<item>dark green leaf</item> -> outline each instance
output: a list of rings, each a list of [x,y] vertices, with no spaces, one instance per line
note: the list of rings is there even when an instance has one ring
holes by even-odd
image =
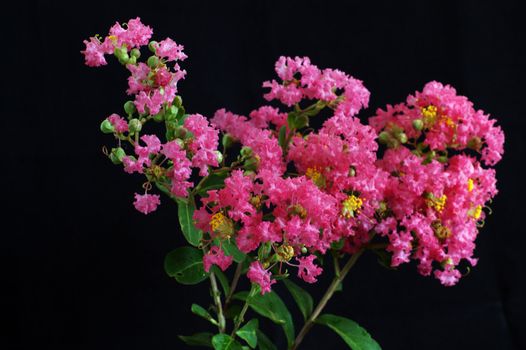
[[[258,329],[256,332],[257,333],[258,343],[258,349],[261,350],[277,350],[276,346],[273,343],[265,334]]]
[[[202,231],[196,228],[194,224],[193,217],[195,206],[192,198],[187,199],[189,200],[177,199],[178,209],[178,213],[179,221],[183,234],[188,242],[194,246],[198,246],[202,238]]]
[[[257,319],[252,319],[236,332],[236,335],[247,342],[247,343],[251,348],[255,348],[257,344],[257,338],[256,331],[259,327],[259,323]]]
[[[291,281],[287,279],[283,280],[285,285],[293,297],[299,308],[305,320],[312,314],[313,306],[313,300],[310,294],[306,291]]]
[[[212,271],[218,279],[220,283],[225,294],[226,295],[230,294],[230,287],[229,282],[227,277],[221,270],[218,266],[214,264],[214,265],[211,266]]]
[[[285,147],[285,143],[286,139],[287,129],[285,125],[283,125],[280,129],[279,131],[278,140],[279,145],[283,148]]]
[[[234,239],[229,239],[231,240],[226,240],[222,241],[222,247],[224,251],[227,256],[232,256],[233,260],[238,263],[240,263],[244,261],[246,257],[246,254],[240,251],[237,246]]]
[[[287,308],[279,296],[275,292],[271,291],[262,295],[258,293],[251,298],[248,302],[250,307],[256,312],[261,315],[268,318],[274,322],[281,325],[283,328],[289,345],[291,345],[294,340],[294,327],[291,315]],[[232,297],[235,299],[242,300],[246,300],[249,293],[245,291],[237,293]]]
[[[240,343],[230,336],[225,334],[218,334],[212,337],[212,344],[215,350],[241,350],[243,349]]]
[[[218,173],[212,173],[209,175],[207,177],[199,186],[197,193],[202,196],[207,194],[207,191],[217,189],[224,187],[224,181],[227,176],[228,176],[228,172],[220,172]]]
[[[355,322],[346,318],[329,314],[324,314],[317,318],[316,323],[324,325],[330,328],[338,334],[352,350],[381,350],[381,348],[377,342],[373,339],[371,337],[369,333]]]
[[[192,313],[193,313],[207,320],[213,324],[218,326],[218,322],[212,317],[208,311],[199,305],[197,304],[192,304],[191,309]]]
[[[196,284],[207,278],[202,261],[203,257],[202,251],[188,246],[175,249],[166,255],[164,265],[165,270],[168,275],[175,278],[179,283],[186,284]]]
[[[212,348],[212,340],[213,334],[208,332],[203,332],[201,333],[197,333],[193,335],[189,336],[185,336],[179,335],[178,337],[184,342],[188,345],[193,346],[204,346]]]

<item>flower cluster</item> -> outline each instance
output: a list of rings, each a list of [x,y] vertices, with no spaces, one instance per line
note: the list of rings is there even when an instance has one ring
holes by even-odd
[[[269,292],[277,277],[286,277],[291,267],[304,282],[314,283],[323,270],[318,258],[330,250],[335,257],[368,249],[375,251],[385,249],[391,257],[391,266],[395,267],[412,259],[419,260],[418,271],[424,275],[434,274],[444,285],[454,285],[461,276],[458,265],[464,260],[475,266],[474,242],[486,214],[484,209],[497,192],[494,165],[502,158],[504,134],[492,119],[449,86],[434,82],[428,83],[422,91],[409,96],[406,102],[378,110],[365,126],[356,115],[368,105],[370,93],[358,79],[336,69],[319,69],[306,57],[280,57],[274,66],[280,82],[273,80],[262,83],[269,91],[263,96],[267,101],[278,100],[290,109],[284,111],[265,104],[244,117],[220,108],[210,121],[200,114],[186,114],[176,85],[187,73],[176,63],[187,58],[182,47],[169,38],[158,42],[150,41],[152,30],[137,18],[122,26],[118,22],[105,38],[92,37],[83,52],[88,66],[106,65],[105,55],[112,53],[130,73],[127,93],[134,97],[124,105],[127,119],[113,113],[101,123],[102,132],[114,134],[119,146],[106,153],[115,164],[123,164],[126,172],[143,174],[146,178],[144,195],[135,194],[135,208],[146,215],[160,204],[159,196],[147,193],[154,186],[193,209],[194,226],[201,231],[198,245],[203,251],[203,265],[207,273],[214,264],[224,271],[233,263],[232,248],[250,257],[247,278],[260,286],[261,293]],[[165,135],[141,134],[149,121],[165,124]],[[319,116],[322,110],[330,115],[319,130],[308,128],[310,119]],[[152,55],[142,63],[140,48],[147,45]],[[192,171],[202,179],[194,187]],[[222,133],[222,150],[218,145]],[[123,142],[132,147],[127,151]]]

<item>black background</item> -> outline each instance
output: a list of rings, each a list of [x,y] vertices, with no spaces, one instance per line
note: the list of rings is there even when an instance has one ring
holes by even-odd
[[[101,147],[113,141],[98,131],[100,121],[113,112],[121,113],[127,74],[110,56],[108,66],[96,69],[83,66],[82,40],[99,32],[103,36],[114,22],[139,16],[154,29],[157,40],[168,36],[185,45],[187,78],[179,85],[187,110],[210,116],[221,106],[244,115],[263,103],[261,81],[274,78],[273,64],[280,55],[308,55],[317,66],[339,68],[364,81],[371,94],[370,108],[360,114],[365,119],[378,107],[397,102],[433,79],[454,85],[459,92],[498,119],[506,133],[506,155],[497,168],[500,192],[492,205],[493,211],[478,239],[479,265],[455,287],[445,289],[435,279],[418,276],[414,265],[405,265],[397,271],[384,270],[369,255],[362,259],[345,282],[344,290],[331,301],[328,311],[351,317],[364,326],[385,349],[526,349],[525,276],[522,255],[526,241],[523,226],[525,193],[523,164],[525,157],[524,77],[525,64],[523,20],[518,2],[442,1],[412,1],[377,3],[364,1],[330,2],[234,2],[170,1],[109,3],[41,1],[20,3],[2,13],[8,24],[3,36],[3,114],[1,121],[4,205],[0,249],[2,253],[2,282],[0,346],[4,349],[48,348],[59,349],[185,349],[175,335],[210,330],[209,325],[189,312],[191,302],[206,303],[208,295],[207,285],[181,286],[163,273],[163,255],[183,243],[175,214],[176,206],[165,198],[159,211],[146,217],[132,208],[133,193],[140,190],[141,179],[122,172],[101,155]],[[303,349],[345,349],[343,342],[328,329],[316,326],[305,340]],[[280,345],[284,343],[280,327],[265,323],[265,331]],[[318,298],[329,281],[330,270],[316,285],[306,287]],[[300,315],[287,294],[278,287],[299,322]]]

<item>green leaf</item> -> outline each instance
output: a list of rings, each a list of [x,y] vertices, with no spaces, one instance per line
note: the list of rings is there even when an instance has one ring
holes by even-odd
[[[305,320],[312,314],[313,306],[313,300],[310,294],[306,291],[291,281],[287,279],[283,280],[285,285],[291,294],[293,298],[297,304]]]
[[[283,148],[285,147],[286,136],[286,133],[287,129],[285,125],[284,125],[280,128],[278,136],[278,142],[282,149]]]
[[[203,332],[201,333],[197,333],[193,335],[189,336],[185,336],[179,335],[178,337],[184,342],[188,345],[193,346],[204,346],[212,348],[212,340],[213,334],[208,332]]]
[[[295,335],[293,322],[291,315],[286,306],[279,296],[275,292],[271,291],[262,295],[258,293],[251,298],[248,302],[249,306],[256,312],[261,315],[268,318],[274,322],[282,326],[286,336],[289,346],[293,343]],[[240,300],[246,300],[248,296],[248,292],[244,291],[235,294],[232,298]]]
[[[371,337],[369,333],[355,322],[349,319],[331,314],[325,314],[318,317],[316,323],[324,325],[330,328],[338,334],[352,350],[381,350],[381,348],[377,342],[373,339]]]
[[[246,257],[246,254],[240,251],[237,246],[233,238],[228,240],[226,240],[222,241],[222,246],[223,250],[227,256],[232,256],[233,260],[238,263],[240,263],[244,261]]]
[[[192,304],[191,309],[192,313],[193,313],[207,320],[213,324],[218,326],[218,322],[212,317],[208,311],[199,305],[197,304]]]
[[[221,270],[218,266],[214,264],[214,265],[211,266],[212,271],[218,279],[220,283],[225,294],[226,295],[230,294],[230,287],[229,282],[227,277]]]
[[[193,214],[195,210],[195,205],[191,197],[189,200],[177,199],[178,207],[178,212],[179,222],[184,236],[189,243],[194,246],[198,246],[201,240],[203,235],[202,231],[196,228],[193,221]]]
[[[224,171],[226,172],[213,173],[209,174],[203,182],[199,185],[199,189],[197,191],[198,194],[202,196],[207,194],[207,191],[217,189],[223,188],[224,186],[224,181],[228,175],[228,172]]]
[[[255,348],[257,344],[257,338],[256,331],[259,327],[259,323],[257,319],[253,319],[247,323],[241,328],[237,331],[236,330],[236,335],[247,342],[247,343],[251,348]]]
[[[216,335],[212,337],[212,344],[215,350],[242,350],[243,348],[240,343],[230,336],[225,334],[216,334]]]
[[[276,346],[273,343],[265,334],[258,329],[256,332],[258,340],[258,349],[261,350],[277,350]]]
[[[165,270],[168,275],[175,278],[180,283],[189,285],[196,284],[207,278],[207,274],[204,270],[202,259],[203,259],[203,253],[199,250],[188,246],[175,249],[166,255],[164,265]]]

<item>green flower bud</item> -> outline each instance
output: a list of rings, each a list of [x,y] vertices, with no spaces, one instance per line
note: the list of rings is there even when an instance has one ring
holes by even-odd
[[[132,56],[133,57],[128,58],[130,59],[125,63],[135,65],[137,61],[137,58]]]
[[[176,95],[173,101],[174,105],[179,108],[181,107],[183,102],[181,96],[177,95],[177,97]]]
[[[301,249],[301,253],[305,254],[309,251],[308,250],[304,245]]]
[[[353,177],[356,176],[356,170],[354,166],[351,166],[349,169],[349,177]]]
[[[153,53],[157,52],[156,51],[156,47],[158,46],[158,43],[155,41],[150,41],[148,45],[148,49]]]
[[[150,56],[147,61],[147,65],[151,68],[156,68],[159,64],[159,58],[156,56]]]
[[[175,121],[177,118],[178,108],[174,106],[172,106],[166,111],[165,116],[165,120],[170,121]]]
[[[185,139],[188,135],[188,130],[185,128],[181,126],[177,126],[175,129],[175,136],[178,138]]]
[[[122,160],[126,155],[125,151],[120,147],[118,148],[112,148],[111,152],[109,156],[111,161],[115,164],[117,165],[122,163]]]
[[[407,135],[403,132],[402,132],[397,135],[397,139],[401,142],[399,143],[405,144],[408,140]]]
[[[135,118],[133,119],[131,119],[129,123],[129,130],[131,134],[141,131],[142,127],[142,124],[140,120]]]
[[[414,129],[421,131],[423,129],[424,125],[423,121],[420,119],[414,119],[412,123]]]
[[[219,151],[215,151],[216,156],[218,161],[218,163],[222,163],[223,161],[223,154]]]
[[[245,158],[248,158],[252,156],[253,154],[253,152],[251,148],[246,146],[243,146],[240,152],[241,156]]]
[[[114,132],[114,128],[110,121],[108,119],[104,119],[100,125],[100,129],[103,133],[108,134],[112,133]]]
[[[227,133],[228,134],[224,134],[222,138],[222,146],[226,149],[232,146],[235,140],[231,135]]]
[[[164,121],[165,117],[165,115],[162,111],[153,116],[153,120],[156,122],[160,122]]]
[[[443,163],[447,163],[448,159],[448,157],[446,156],[441,156],[437,158],[438,162]]]
[[[474,137],[468,141],[467,146],[469,148],[477,151],[481,151],[480,150],[482,146],[482,140],[478,137]]]
[[[136,106],[135,105],[133,101],[127,101],[124,105],[124,110],[129,117],[130,117],[137,112]]]
[[[184,148],[184,144],[185,145],[183,140],[179,138],[176,138],[174,141],[182,148]]]
[[[386,131],[382,131],[379,135],[378,137],[379,141],[383,144],[387,144],[392,138],[390,134]]]
[[[140,58],[140,56],[141,54],[139,49],[135,48],[131,50],[131,56],[136,58]]]

